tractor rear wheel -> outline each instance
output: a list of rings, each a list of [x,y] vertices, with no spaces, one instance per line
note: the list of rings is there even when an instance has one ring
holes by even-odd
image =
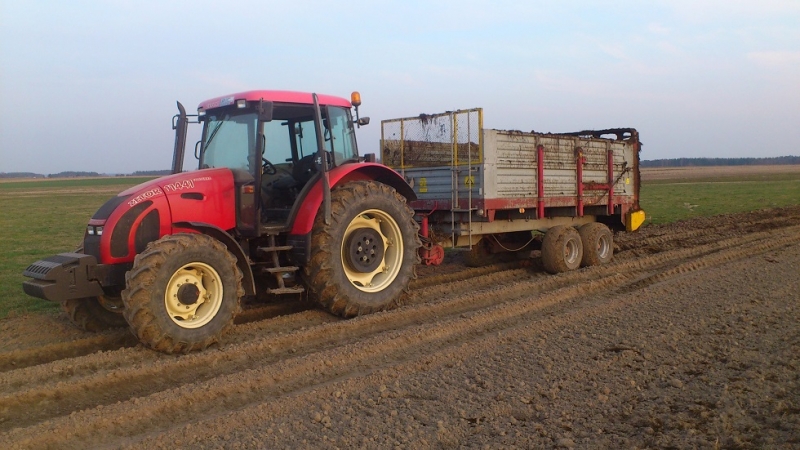
[[[610,262],[613,256],[613,236],[610,230],[606,225],[596,222],[583,225],[579,228],[579,234],[583,244],[583,249],[582,266],[590,266],[604,264]]]
[[[142,343],[151,348],[166,353],[184,353],[203,349],[216,342],[233,324],[234,317],[240,309],[240,298],[245,294],[242,285],[242,274],[237,266],[235,258],[220,241],[202,234],[174,234],[150,243],[144,251],[136,256],[133,267],[126,275],[126,289],[121,292],[125,307],[124,316],[133,331]]]
[[[382,183],[370,181],[349,182],[331,191],[331,221],[327,225],[322,210],[318,213],[312,230],[311,255],[310,263],[304,268],[304,277],[309,288],[323,307],[334,314],[344,317],[350,317],[392,308],[397,305],[411,278],[415,276],[415,264],[419,263],[418,248],[422,245],[418,235],[419,226],[413,219],[414,213],[395,189]]]
[[[553,274],[574,270],[580,266],[583,255],[583,247],[580,235],[574,227],[559,225],[551,228],[546,232],[542,244],[542,259],[543,265],[546,271]]]
[[[109,329],[123,327],[127,325],[122,313],[121,308],[119,311],[108,309],[102,304],[116,304],[118,299],[100,299],[96,297],[90,297],[86,298],[72,299],[61,302],[62,309],[67,315],[70,321],[76,326],[82,330],[92,332],[97,332]]]

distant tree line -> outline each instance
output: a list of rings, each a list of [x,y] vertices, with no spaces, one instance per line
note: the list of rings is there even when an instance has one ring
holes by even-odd
[[[672,167],[707,166],[733,166],[756,165],[787,165],[800,164],[800,156],[780,156],[782,157],[760,158],[680,158],[670,159],[644,160],[640,162],[640,167],[645,168]]]
[[[102,175],[96,172],[74,171],[64,171],[57,173],[48,175],[48,178],[65,178],[86,177],[98,177]]]
[[[113,176],[132,176],[136,177],[155,176],[162,176],[171,174],[171,170],[150,170],[148,171],[138,171],[128,174],[102,174],[97,172],[77,171],[64,171],[57,173],[47,175],[30,172],[0,172],[0,178],[67,178],[90,177]]]
[[[162,176],[171,174],[171,170],[150,170],[148,171],[136,171],[130,174],[130,176]]]
[[[0,172],[0,178],[45,178],[46,176],[42,174],[33,173],[29,172],[12,172],[8,173],[4,172]]]

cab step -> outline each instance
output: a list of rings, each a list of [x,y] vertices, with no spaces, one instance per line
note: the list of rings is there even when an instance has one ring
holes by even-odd
[[[279,246],[261,247],[257,247],[257,252],[265,254],[269,254],[271,252],[276,252],[292,250],[293,246],[287,245],[285,246]]]
[[[284,287],[271,289],[267,289],[268,294],[299,294],[305,292],[305,288],[300,285],[289,287]]]
[[[282,273],[289,273],[298,271],[300,267],[292,266],[283,266],[279,267],[265,267],[261,269],[262,271],[275,274]]]

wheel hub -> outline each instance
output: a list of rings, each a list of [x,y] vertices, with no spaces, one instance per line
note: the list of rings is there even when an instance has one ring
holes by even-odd
[[[564,250],[564,260],[571,264],[575,262],[579,257],[579,252],[577,243],[573,240],[569,240],[565,243]]]
[[[197,328],[204,325],[213,319],[220,307],[222,299],[222,280],[218,273],[210,265],[199,262],[194,262],[183,266],[175,272],[169,281],[165,293],[165,300],[166,312],[175,323],[183,328]]]
[[[345,274],[350,282],[358,289],[364,292],[378,292],[390,285],[395,278],[402,265],[403,247],[401,231],[395,220],[385,212],[375,209],[368,209],[354,217],[348,226],[342,239],[341,250],[341,258]]]
[[[352,232],[347,240],[346,247],[350,265],[355,270],[362,273],[369,273],[377,269],[383,260],[384,250],[383,241],[380,234],[374,228],[360,228]]]
[[[193,284],[186,283],[188,284],[183,284],[178,288],[177,297],[178,301],[184,305],[191,305],[195,304],[198,300],[200,295],[200,290]]]

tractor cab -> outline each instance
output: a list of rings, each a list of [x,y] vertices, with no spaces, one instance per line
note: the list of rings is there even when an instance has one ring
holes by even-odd
[[[280,229],[288,227],[305,193],[323,173],[347,163],[358,161],[358,153],[353,124],[368,124],[368,118],[352,120],[351,107],[360,105],[359,93],[354,93],[352,103],[339,97],[280,91],[251,91],[202,102],[198,109],[197,120],[203,125],[202,137],[195,147],[195,156],[199,161],[199,169],[228,168],[233,172],[237,196],[237,230],[243,235],[257,236],[263,228]],[[177,147],[182,138],[176,135],[176,154],[183,149]],[[186,132],[177,127],[177,133]]]

